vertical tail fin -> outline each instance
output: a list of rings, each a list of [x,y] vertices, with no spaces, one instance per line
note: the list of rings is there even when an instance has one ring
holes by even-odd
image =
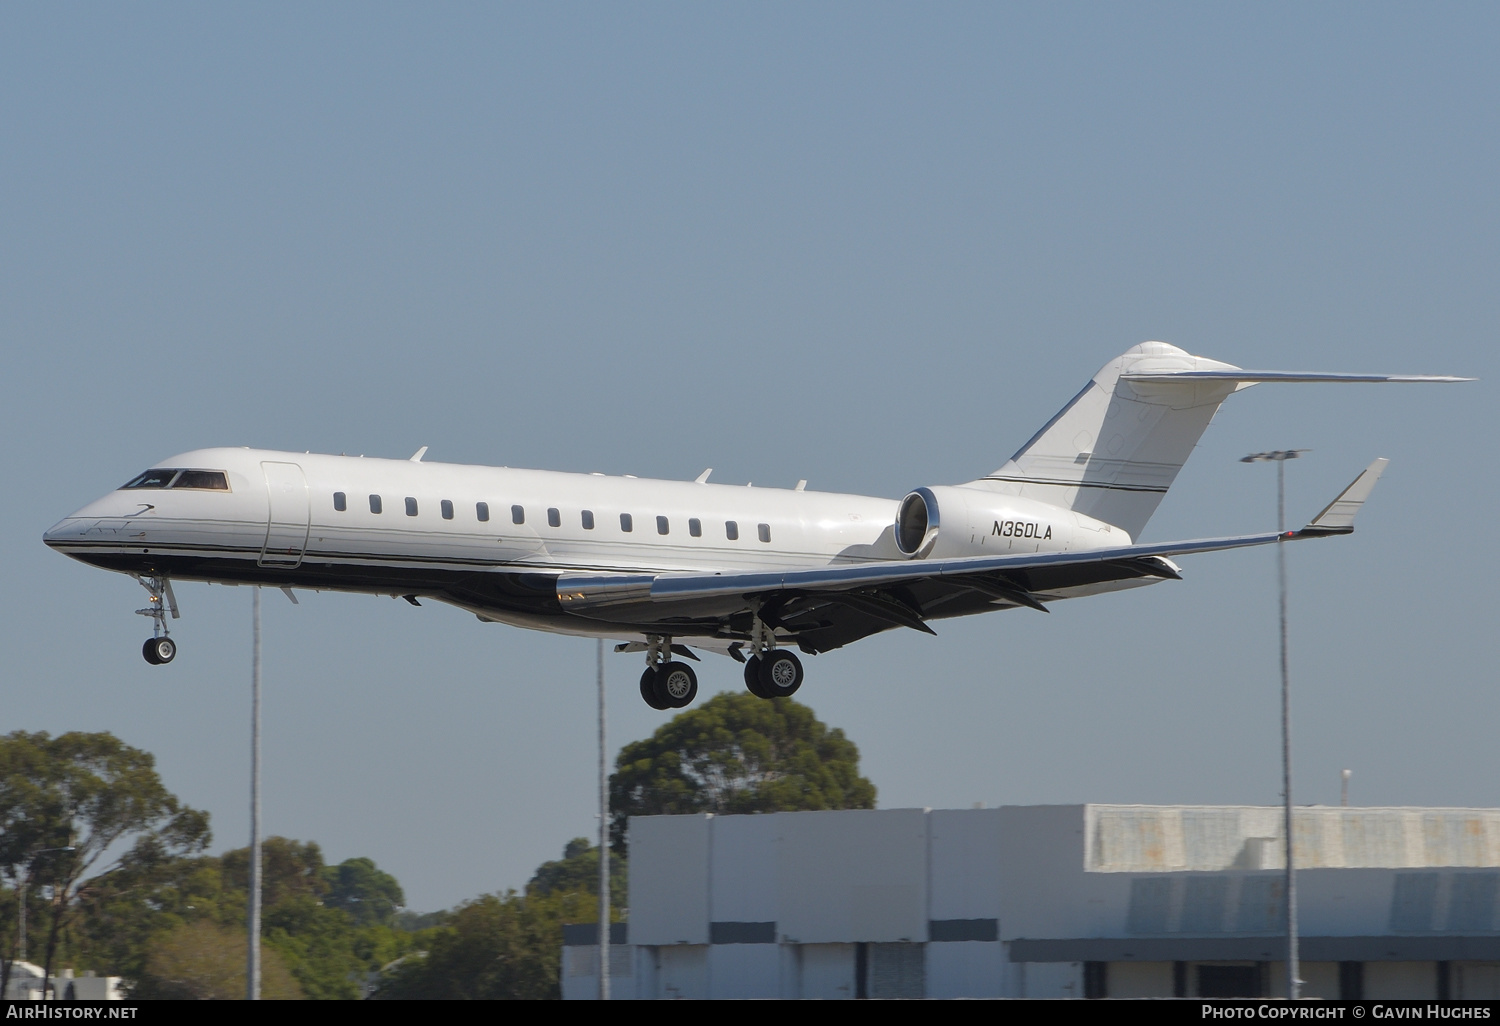
[[[1254,371],[1192,355],[1164,342],[1145,342],[1107,364],[1074,399],[1057,414],[1000,469],[968,485],[1026,497],[1081,513],[1126,530],[1135,539],[1152,515],[1225,398],[1236,391],[1260,382],[1341,382],[1446,383],[1474,380],[1456,376]],[[1366,472],[1366,493],[1381,469],[1373,465]]]
[[[1198,357],[1163,342],[1149,342],[1136,346],[1104,366],[1084,388],[1001,468],[970,485],[1030,498],[1076,511],[1121,528],[1135,538],[1147,523],[1225,398],[1245,384],[1231,376],[1173,380],[1174,375],[1195,371],[1235,372],[1238,367]],[[1151,375],[1150,381],[1121,379],[1126,376]]]

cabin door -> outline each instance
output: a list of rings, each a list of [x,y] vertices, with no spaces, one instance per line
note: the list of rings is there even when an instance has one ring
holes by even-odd
[[[267,534],[259,562],[261,566],[294,567],[302,562],[310,527],[310,498],[304,473],[298,464],[283,462],[262,462],[269,499]]]

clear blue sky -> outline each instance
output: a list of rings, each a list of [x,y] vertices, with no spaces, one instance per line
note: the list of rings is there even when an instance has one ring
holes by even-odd
[[[1290,516],[1310,516],[1375,455],[1393,460],[1355,535],[1292,551],[1297,799],[1333,803],[1346,766],[1356,803],[1500,806],[1496,632],[1495,336],[1500,303],[1499,8],[1478,4],[1034,5],[11,5],[0,8],[0,462],[7,484],[0,512],[0,729],[108,730],[156,754],[168,786],[213,816],[218,849],[245,844],[250,591],[183,585],[179,660],[164,670],[143,663],[139,587],[45,551],[39,536],[56,519],[175,451],[224,444],[446,460],[670,477],[792,485],[891,496],[992,471],[1108,359],[1148,338],[1252,368],[1470,374],[1485,380],[1462,386],[1259,386],[1229,401],[1146,533],[1159,540],[1268,528],[1274,520],[1273,471],[1234,462],[1256,448],[1312,447],[1289,471]],[[1186,580],[1127,594],[940,624],[938,638],[897,631],[810,661],[802,699],[857,741],[883,807],[1062,802],[1275,803],[1280,784],[1272,554],[1260,551],[1185,558]],[[266,594],[266,829],[320,842],[331,859],[373,856],[424,910],[525,882],[535,865],[593,829],[593,644],[492,625],[443,606],[310,593],[296,606]],[[636,695],[639,657],[610,657],[613,742],[645,737],[661,720]],[[712,659],[703,668],[704,693],[741,686],[738,665]]]

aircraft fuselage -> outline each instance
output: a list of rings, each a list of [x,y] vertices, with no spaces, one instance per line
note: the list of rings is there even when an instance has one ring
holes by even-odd
[[[924,552],[903,554],[893,534],[900,501],[849,494],[236,448],[213,448],[180,454],[159,464],[163,471],[205,471],[224,475],[174,487],[170,478],[115,490],[65,518],[44,534],[47,545],[91,565],[126,573],[171,579],[427,597],[453,602],[483,617],[535,628],[590,635],[642,629],[639,623],[581,620],[561,609],[553,582],[560,573],[745,572],[947,556],[1064,551],[1130,542],[1127,535],[1082,515],[1025,498],[944,487],[943,523]]]

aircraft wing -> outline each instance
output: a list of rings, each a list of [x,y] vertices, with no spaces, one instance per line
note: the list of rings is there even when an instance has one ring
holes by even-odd
[[[731,638],[747,634],[751,607],[759,608],[761,617],[810,651],[824,651],[899,625],[935,634],[927,621],[1008,606],[1023,606],[1046,611],[1046,602],[1079,594],[1180,576],[1170,557],[1353,532],[1354,518],[1388,461],[1378,459],[1302,530],[1063,552],[855,563],[762,572],[670,572],[655,574],[562,574],[555,583],[562,608],[588,618],[656,625],[663,633],[709,634]]]

